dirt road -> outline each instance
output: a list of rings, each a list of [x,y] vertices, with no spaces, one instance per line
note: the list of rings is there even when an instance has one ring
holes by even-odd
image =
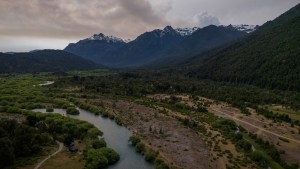
[[[294,138],[289,138],[273,132],[257,126],[252,124],[248,122],[237,118],[230,115],[225,111],[221,111],[214,109],[210,109],[213,111],[219,114],[219,116],[223,116],[223,115],[232,119],[232,120],[240,122],[248,125],[258,129],[262,131],[276,136],[282,138],[286,139],[290,141],[295,142],[299,144],[300,144],[300,140],[292,139]]]
[[[56,141],[56,142],[59,146],[58,150],[44,159],[40,162],[38,163],[34,169],[39,169],[42,165],[44,163],[49,159],[57,154],[62,150],[64,146],[63,143]]]

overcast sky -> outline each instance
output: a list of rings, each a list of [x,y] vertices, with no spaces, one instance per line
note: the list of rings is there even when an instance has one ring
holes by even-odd
[[[300,2],[300,0],[0,0],[0,51],[4,52],[13,51],[27,51],[37,49],[63,49],[69,42],[74,42],[100,32],[109,35],[114,35],[126,39],[128,38],[133,39],[143,32],[170,25],[175,28],[180,27],[203,27],[212,24],[218,25],[239,24],[249,24],[260,25],[275,18]]]

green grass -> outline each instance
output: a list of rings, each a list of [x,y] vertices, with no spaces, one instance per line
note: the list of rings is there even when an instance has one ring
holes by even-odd
[[[256,151],[260,151],[263,155],[265,159],[267,159],[268,164],[269,164],[272,169],[285,169],[283,168],[282,168],[280,164],[279,164],[275,161],[268,155],[267,154],[264,150],[264,149],[260,147],[257,143],[247,135],[245,134],[243,134],[243,136],[245,139],[246,140],[255,147]]]
[[[68,73],[71,76],[75,76],[77,75],[81,77],[96,76],[106,76],[113,73],[110,73],[112,72],[106,70],[98,69],[99,70],[83,71],[72,71]]]
[[[291,119],[296,120],[300,120],[300,110],[296,111],[292,109],[283,107],[278,105],[265,105],[267,106],[263,106],[265,107],[269,110],[273,111],[273,112],[281,114],[285,114],[289,115]]]

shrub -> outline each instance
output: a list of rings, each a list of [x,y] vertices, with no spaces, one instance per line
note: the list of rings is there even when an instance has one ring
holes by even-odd
[[[110,165],[116,163],[118,160],[119,162],[120,157],[119,154],[116,153],[113,149],[109,148],[101,148],[100,151],[108,160],[108,165]]]
[[[136,144],[139,143],[141,141],[139,137],[134,135],[129,138],[129,143],[130,141],[132,145],[134,146],[138,145]]]
[[[155,162],[155,169],[169,169],[169,166],[166,164],[165,163],[162,159],[156,159]]]
[[[69,146],[73,143],[74,139],[74,137],[70,134],[66,134],[63,141],[64,143],[64,145]]]
[[[109,113],[105,111],[103,112],[102,113],[102,117],[106,118],[109,117]]]
[[[85,153],[84,159],[86,160],[86,164],[85,168],[88,169],[95,169],[104,168],[108,166],[109,161],[106,157],[100,150],[90,149]]]
[[[80,113],[76,108],[72,107],[68,107],[66,111],[68,115],[69,114],[74,115],[79,115]]]
[[[55,110],[51,107],[47,107],[46,110],[46,112],[53,112]]]
[[[92,142],[92,147],[95,149],[99,149],[107,146],[107,145],[104,139],[100,139],[99,141],[98,139],[93,141]]]
[[[109,118],[113,120],[113,119],[116,117],[112,114],[107,115],[109,116]]]
[[[93,139],[97,139],[99,137],[97,136],[102,136],[103,134],[103,132],[96,128],[92,128],[87,131],[87,136]]]
[[[154,162],[157,156],[157,153],[156,152],[152,150],[148,150],[147,152],[146,150],[145,156],[145,160],[152,163]]]
[[[141,153],[145,151],[145,147],[144,143],[140,142],[136,144],[135,149],[137,152]]]
[[[122,123],[121,119],[117,117],[116,119],[115,117],[115,122],[119,125],[120,125],[121,127]]]
[[[203,113],[208,112],[207,108],[202,106],[201,106],[200,105],[197,109],[198,112],[205,112]]]
[[[250,156],[252,160],[258,162],[259,165],[262,166],[267,166],[268,159],[264,153],[258,150],[254,151],[256,152],[252,152]]]

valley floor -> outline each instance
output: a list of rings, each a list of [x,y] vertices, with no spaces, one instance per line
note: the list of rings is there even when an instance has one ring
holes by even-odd
[[[118,123],[122,124],[132,131],[134,135],[138,136],[145,145],[147,149],[151,149],[158,153],[158,157],[164,161],[171,168],[199,169],[206,168],[216,169],[237,168],[260,168],[269,167],[277,169],[285,168],[288,164],[295,164],[300,163],[300,126],[288,122],[272,120],[263,116],[258,114],[255,109],[247,107],[248,114],[247,114],[227,103],[195,95],[179,94],[150,94],[138,97],[137,96],[131,97],[116,94],[122,90],[113,88],[114,86],[109,87],[110,92],[115,94],[96,92],[87,90],[89,83],[81,82],[69,82],[80,77],[72,76],[63,78],[50,75],[41,75],[37,77],[28,76],[18,79],[17,87],[23,93],[32,93],[36,94],[27,98],[26,103],[31,104],[33,99],[36,98],[36,105],[30,105],[30,109],[60,106],[54,108],[64,108],[65,104],[89,108],[89,111],[98,115],[107,116],[113,119]],[[48,159],[40,168],[46,169],[57,168],[84,168],[86,162],[82,157],[82,151],[78,154],[72,155],[64,149],[55,156]],[[19,121],[26,121],[26,116],[17,114],[13,114],[13,118]],[[44,81],[55,81],[55,83],[45,86],[37,86]],[[0,113],[0,119],[7,118],[11,118],[12,114],[4,113]],[[87,76],[92,77],[94,73],[80,74],[86,79]],[[272,107],[272,105],[261,105],[261,107],[267,108]],[[8,95],[5,90],[0,90],[3,94]],[[257,160],[257,156],[264,161]],[[290,169],[298,168],[296,165]],[[100,78],[106,76],[104,73]],[[279,156],[272,156],[277,153]],[[14,104],[20,106],[18,102]],[[279,111],[288,112],[281,109]],[[297,115],[296,111],[293,115]],[[107,115],[103,114],[106,111]]]

